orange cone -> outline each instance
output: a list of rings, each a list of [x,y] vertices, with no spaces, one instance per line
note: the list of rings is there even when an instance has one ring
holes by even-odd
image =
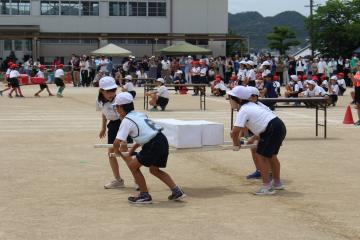
[[[343,124],[354,124],[354,122],[351,110],[350,105],[348,105],[346,110],[343,122]]]

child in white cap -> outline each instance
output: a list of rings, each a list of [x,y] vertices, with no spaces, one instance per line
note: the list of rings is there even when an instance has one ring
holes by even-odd
[[[102,77],[99,82],[99,93],[98,98],[96,104],[98,112],[100,110],[102,114],[101,129],[99,133],[99,138],[103,138],[106,137],[106,127],[107,131],[108,144],[113,144],[118,130],[120,126],[121,122],[118,113],[114,110],[112,105],[114,102],[116,94],[117,86],[114,78],[108,76]],[[120,175],[118,160],[114,157],[109,157],[109,161],[115,180],[112,181],[104,185],[104,189],[113,189],[120,188],[124,187],[124,182]],[[109,148],[107,153],[114,153],[114,148]],[[132,142],[131,137],[127,141]]]
[[[231,136],[233,140],[234,151],[238,151],[241,147],[239,139],[244,129],[247,128],[254,133],[253,140],[258,140],[256,155],[257,164],[260,170],[263,182],[263,186],[253,193],[259,195],[270,195],[275,193],[275,190],[281,190],[285,188],[280,180],[280,164],[277,157],[282,143],[286,135],[286,128],[283,122],[273,113],[267,109],[250,100],[253,92],[248,88],[243,88],[237,87],[229,92],[231,108],[239,109],[234,126],[231,132]],[[270,166],[271,166],[273,178],[273,181],[270,181],[269,174]]]
[[[149,111],[158,111],[158,108],[156,107],[160,106],[161,110],[161,111],[165,111],[167,105],[169,101],[169,93],[167,88],[165,85],[165,80],[162,78],[158,78],[156,81],[159,87],[154,91],[146,94],[147,95],[151,97],[149,104],[154,107]]]
[[[130,203],[139,204],[147,204],[152,202],[152,198],[148,191],[145,179],[140,169],[143,166],[149,167],[150,173],[157,177],[169,187],[171,191],[171,195],[167,198],[174,201],[182,199],[186,196],[179,186],[177,186],[169,174],[159,169],[166,167],[169,151],[169,147],[167,139],[161,131],[163,129],[157,125],[144,114],[139,112],[134,111],[133,97],[128,93],[124,92],[117,95],[113,104],[114,107],[119,114],[122,121],[120,127],[113,145],[114,147],[115,153],[120,154],[123,159],[127,164],[139,186],[140,192],[138,196],[131,196],[127,199]],[[130,150],[127,149],[126,139],[129,134],[134,141],[136,142]],[[136,149],[142,145],[142,150],[134,155]],[[121,153],[128,150],[128,154],[123,154]]]
[[[122,89],[125,92],[129,92],[133,97],[134,99],[136,95],[136,93],[135,88],[133,83],[132,81],[132,77],[131,75],[127,75],[126,77],[125,75],[125,80],[126,82]]]

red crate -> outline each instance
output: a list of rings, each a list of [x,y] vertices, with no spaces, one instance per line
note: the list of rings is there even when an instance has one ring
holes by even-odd
[[[31,83],[34,84],[41,84],[45,83],[45,79],[44,78],[36,77],[32,77],[31,79]]]
[[[20,74],[20,76],[18,78],[20,85],[28,85],[29,83],[29,76],[26,74]]]

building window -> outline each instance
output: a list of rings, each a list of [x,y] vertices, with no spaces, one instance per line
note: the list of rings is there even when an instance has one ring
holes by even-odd
[[[65,15],[70,16],[68,15],[78,16],[79,14],[79,2],[77,1],[61,1],[61,15]]]
[[[59,1],[41,1],[41,15],[59,15]]]
[[[110,2],[109,5],[109,16],[127,16],[127,2]]]
[[[11,0],[11,15],[30,15],[30,1],[26,0],[27,1],[19,0]]]
[[[129,16],[147,16],[147,3],[145,2],[129,2]]]
[[[116,45],[121,45],[126,44],[127,40],[126,42],[126,39],[109,39],[108,42],[111,43],[115,44]]]
[[[25,47],[26,51],[32,51],[32,40],[25,40]]]
[[[0,14],[3,15],[9,15],[10,13],[10,1],[8,0],[1,0],[0,3]]]
[[[81,15],[86,16],[99,16],[99,2],[95,2],[83,1],[81,3]]]
[[[127,42],[127,44],[132,45],[130,44],[137,45],[142,45],[147,44],[147,40],[145,39],[128,39]]]
[[[11,51],[12,49],[12,40],[4,40],[4,50],[7,51]]]
[[[166,2],[149,2],[148,5],[148,15],[151,16],[166,16]]]
[[[22,40],[15,40],[14,43],[14,47],[15,51],[22,51]]]

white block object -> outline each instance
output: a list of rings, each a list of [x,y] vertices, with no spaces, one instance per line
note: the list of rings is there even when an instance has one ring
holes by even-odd
[[[192,124],[187,121],[183,121],[174,119],[153,119],[153,121],[160,125],[163,129],[163,133],[167,138],[170,146],[177,148],[197,148],[202,147],[202,127],[198,124]]]
[[[186,121],[192,124],[199,125],[202,129],[202,146],[212,146],[223,145],[224,143],[224,124],[202,120],[197,120],[193,121]]]

